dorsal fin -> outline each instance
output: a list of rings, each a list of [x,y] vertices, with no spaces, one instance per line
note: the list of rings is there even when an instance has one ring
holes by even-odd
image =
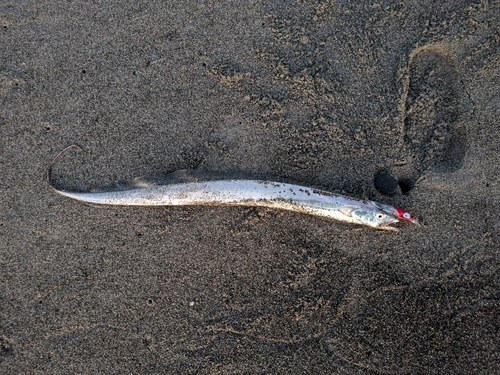
[[[243,172],[219,172],[203,171],[191,169],[186,169],[182,170],[178,170],[167,174],[152,175],[135,178],[132,182],[132,185],[138,187],[145,187],[162,185],[181,184],[179,183],[198,182],[219,180],[238,179],[255,179],[255,177]]]

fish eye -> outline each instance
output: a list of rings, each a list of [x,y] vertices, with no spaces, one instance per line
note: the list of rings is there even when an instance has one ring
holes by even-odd
[[[380,213],[376,215],[376,217],[378,220],[382,220],[385,216],[384,214]]]
[[[403,214],[403,218],[408,219],[412,218],[411,217],[411,215],[407,212],[406,212]]]

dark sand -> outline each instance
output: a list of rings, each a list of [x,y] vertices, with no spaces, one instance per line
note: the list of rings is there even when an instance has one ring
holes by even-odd
[[[0,5],[0,374],[108,373],[113,374],[500,374],[500,251],[500,57],[499,10],[494,1],[384,1],[360,6],[354,1],[209,1],[104,1],[1,1]],[[405,207],[425,221],[425,229],[403,224],[397,234],[298,214],[264,209],[227,207],[149,208],[113,208],[89,206],[54,194],[44,177],[48,166],[58,151],[75,142],[85,150],[67,152],[53,169],[57,186],[84,191],[146,175],[191,168],[206,171],[249,173],[267,178],[285,178],[295,182]],[[403,190],[393,197],[385,197],[374,188],[375,175],[385,169],[397,177]]]

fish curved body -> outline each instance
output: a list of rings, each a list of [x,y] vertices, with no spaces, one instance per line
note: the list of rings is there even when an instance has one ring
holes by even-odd
[[[325,217],[341,221],[365,225],[379,229],[397,230],[390,225],[402,220],[417,222],[413,215],[411,220],[402,214],[410,215],[401,210],[388,205],[371,201],[362,201],[352,198],[328,192],[286,183],[257,180],[235,180],[197,181],[163,185],[149,184],[138,185],[122,191],[94,192],[70,192],[53,188],[58,193],[70,198],[89,203],[109,205],[136,206],[171,206],[194,205],[226,205],[259,206],[293,211]]]

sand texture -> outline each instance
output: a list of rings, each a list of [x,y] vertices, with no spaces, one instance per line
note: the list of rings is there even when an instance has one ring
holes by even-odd
[[[0,1],[0,374],[500,374],[500,3],[486,0],[408,1],[279,0],[261,1],[55,1]],[[247,173],[268,180],[278,179],[402,207],[422,218],[426,227],[400,225],[400,232],[386,232],[296,213],[252,207],[106,207],[88,205],[54,194],[46,180],[46,170],[57,153],[74,143],[84,150],[69,149],[53,167],[54,184],[67,190],[89,191],[144,176],[191,168],[200,172]],[[382,170],[398,178],[399,188],[395,196],[385,196],[375,189],[374,178]]]

